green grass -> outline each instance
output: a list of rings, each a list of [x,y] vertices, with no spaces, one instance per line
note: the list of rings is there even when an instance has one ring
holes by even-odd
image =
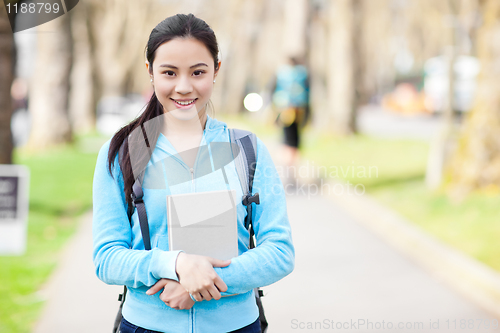
[[[485,193],[473,193],[461,203],[454,202],[442,191],[431,192],[425,188],[423,180],[414,180],[383,188],[379,188],[369,193],[382,203],[393,208],[410,220],[416,223],[425,230],[439,239],[499,271],[500,270],[500,212],[499,197]]]
[[[29,153],[25,151],[15,151],[15,164],[25,164],[30,170],[30,196],[27,251],[23,256],[0,256],[0,333],[21,333],[30,332],[39,314],[43,304],[43,299],[39,291],[56,265],[62,247],[75,230],[77,217],[92,207],[92,181],[97,152],[82,152],[78,145],[63,147],[42,153]]]
[[[338,178],[356,184],[362,184],[368,192],[373,189],[389,187],[414,180],[423,179],[428,148],[427,144],[423,142],[407,140],[396,140],[380,139],[359,135],[343,138],[330,135],[318,135],[308,131],[305,136],[302,151],[302,157],[311,161],[311,164],[327,178]],[[319,166],[326,166],[326,168],[319,168]]]
[[[385,206],[393,209],[410,221],[421,227],[425,231],[447,244],[500,271],[500,198],[495,191],[473,193],[459,203],[455,202],[441,189],[434,191],[428,190],[425,185],[425,174],[429,143],[415,140],[393,139],[384,139],[360,135],[345,137],[339,137],[329,134],[315,132],[309,128],[304,132],[301,156],[303,161],[307,160],[317,174],[321,173],[322,178],[346,181],[354,186],[360,184],[365,191]],[[281,140],[281,129],[246,113],[241,115],[217,117],[231,125],[250,129],[260,137]]]

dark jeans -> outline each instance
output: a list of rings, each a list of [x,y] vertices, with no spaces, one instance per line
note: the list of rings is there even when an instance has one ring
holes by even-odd
[[[122,318],[120,329],[119,333],[162,333],[155,331],[149,330],[136,326]],[[231,333],[261,333],[261,331],[260,322],[258,318],[255,322],[247,326],[234,331],[229,332]]]

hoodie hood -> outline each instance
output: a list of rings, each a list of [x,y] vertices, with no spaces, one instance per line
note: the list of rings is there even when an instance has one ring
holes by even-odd
[[[229,142],[229,139],[227,135],[227,124],[216,119],[212,118],[207,114],[207,118],[201,141],[199,147],[207,145],[212,142]],[[178,155],[179,153],[173,146],[167,138],[161,133],[156,144],[156,149],[152,156],[155,162],[158,158],[162,158],[166,157],[162,153],[162,152],[172,156],[174,155]]]

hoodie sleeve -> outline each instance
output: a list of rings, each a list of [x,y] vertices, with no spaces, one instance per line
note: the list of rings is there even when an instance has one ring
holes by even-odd
[[[269,285],[281,279],[293,271],[295,254],[292,242],[291,230],[288,218],[284,189],[267,147],[258,138],[257,143],[257,165],[254,178],[253,193],[259,193],[260,205],[253,205],[253,222],[256,239],[256,247],[231,260],[231,264],[227,267],[214,269],[228,286],[228,290],[222,295],[239,294],[247,292],[255,288]]]
[[[175,264],[179,251],[165,251],[155,248],[150,251],[142,249],[131,249],[132,237],[132,231],[128,218],[125,197],[123,189],[123,179],[117,157],[114,162],[113,177],[109,172],[107,167],[109,144],[109,140],[101,149],[98,156],[93,183],[93,260],[98,278],[108,284],[126,285],[135,288],[143,286],[151,286],[161,278],[167,278],[179,281],[175,269]]]

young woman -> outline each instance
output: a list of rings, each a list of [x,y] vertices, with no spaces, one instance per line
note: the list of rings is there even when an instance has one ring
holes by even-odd
[[[146,49],[146,66],[154,91],[145,111],[136,119],[118,131],[111,140],[101,148],[95,169],[93,192],[94,214],[93,226],[94,248],[93,255],[97,276],[107,284],[127,285],[128,291],[124,305],[121,332],[260,332],[259,315],[253,289],[276,282],[291,272],[294,267],[294,253],[283,188],[268,150],[261,141],[257,139],[257,161],[253,189],[260,194],[260,204],[254,207],[253,222],[257,245],[254,249],[248,250],[249,233],[244,224],[247,208],[237,201],[238,245],[238,257],[225,261],[178,251],[169,251],[166,195],[231,189],[236,191],[238,199],[243,195],[234,162],[224,165],[224,171],[215,168],[207,172],[207,166],[213,167],[213,153],[207,145],[217,142],[229,142],[229,132],[226,124],[208,116],[206,111],[221,63],[218,58],[218,46],[214,32],[205,22],[192,15],[177,14],[162,21],[152,30]],[[143,177],[144,201],[148,217],[152,250],[145,250],[136,209],[130,223],[126,212],[131,203],[132,186],[137,177]],[[148,138],[142,149],[134,149],[133,134],[139,131]]]

